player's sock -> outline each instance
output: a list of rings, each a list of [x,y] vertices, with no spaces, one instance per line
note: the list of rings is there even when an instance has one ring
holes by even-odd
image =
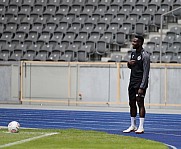
[[[143,129],[144,128],[143,125],[144,127],[144,122],[145,118],[140,118],[139,129]]]
[[[131,126],[136,126],[136,117],[131,117]]]

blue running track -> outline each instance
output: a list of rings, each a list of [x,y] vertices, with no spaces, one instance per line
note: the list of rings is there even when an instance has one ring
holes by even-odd
[[[46,110],[24,109],[10,109],[0,108],[0,126],[7,126],[9,122],[14,120],[19,122],[21,125],[21,127],[36,128],[44,128],[65,129],[72,128],[85,130],[89,130],[104,131],[113,134],[123,135],[127,135],[135,137],[139,137],[143,138],[157,141],[162,142],[170,146],[170,148],[174,148],[181,149],[181,114],[153,114],[147,113],[145,123],[145,134],[135,134],[134,132],[127,134],[121,132],[125,129],[130,125],[130,120],[129,113],[125,112],[107,112],[85,111],[61,110]],[[138,118],[137,123],[139,123],[138,120]]]

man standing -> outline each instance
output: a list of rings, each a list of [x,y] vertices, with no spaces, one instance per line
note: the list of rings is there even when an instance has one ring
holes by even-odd
[[[130,60],[127,64],[128,68],[132,69],[131,70],[129,88],[128,86],[129,102],[130,110],[131,122],[131,126],[127,129],[122,132],[127,133],[134,131],[138,134],[144,133],[144,129],[143,124],[144,126],[145,112],[144,99],[148,85],[149,72],[150,68],[150,57],[148,53],[144,50],[142,46],[144,42],[144,38],[141,36],[135,36],[135,37],[132,42],[133,49],[137,50],[133,52],[132,51]],[[137,110],[137,106],[138,104],[140,121],[138,129],[137,130],[136,123]]]

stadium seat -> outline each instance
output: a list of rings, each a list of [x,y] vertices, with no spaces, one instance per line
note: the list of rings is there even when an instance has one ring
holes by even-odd
[[[161,57],[161,62],[164,63],[170,63],[171,60],[173,56],[173,54],[171,53],[164,55]]]
[[[60,52],[56,51],[52,51],[50,54],[50,56],[48,56],[46,60],[49,61],[58,61],[59,60],[61,55]]]
[[[63,17],[67,15],[69,11],[69,5],[63,5],[65,4],[59,6],[57,12],[56,10],[55,16],[63,18],[61,17]]]
[[[42,32],[37,40],[37,43],[42,44],[40,45],[48,44],[51,36],[52,35],[48,32]]]
[[[175,55],[171,58],[170,63],[181,63],[181,56],[179,55]]]
[[[181,18],[181,9],[176,9],[178,10],[173,11],[173,15],[178,19],[179,18]],[[171,8],[175,9],[181,6],[181,0],[177,0],[173,3],[173,7]]]
[[[40,15],[41,16],[39,16],[34,19],[34,23],[33,28],[34,26],[35,25],[45,25],[47,20],[47,18]]]
[[[84,6],[82,11],[80,15],[81,16],[82,15],[86,15],[86,14],[90,16],[92,16],[93,13],[95,9],[95,6],[94,5],[90,5],[88,4]]]
[[[36,5],[46,6],[47,5],[47,1],[49,0],[36,0],[35,2],[35,6]]]
[[[48,19],[53,16],[55,16],[56,11],[57,7],[54,5],[47,5],[44,11],[43,12],[43,16]]]
[[[132,7],[127,5],[123,5],[122,7],[118,12],[118,14],[123,14],[127,16],[128,15],[129,15],[132,10]]]
[[[155,48],[155,44],[152,44],[151,42],[150,46],[147,42],[145,46],[144,47],[144,48],[148,53],[152,54]]]
[[[106,13],[114,15],[116,15],[120,9],[119,5],[117,5],[111,4]]]
[[[163,5],[170,7],[170,10],[172,10],[173,5],[174,1],[172,0],[165,0],[160,4]]]
[[[173,43],[168,49],[166,52],[167,53],[174,52],[172,53],[178,54],[179,51],[181,51],[181,45],[177,43]]]
[[[10,18],[14,16],[17,16],[19,9],[17,5],[8,5],[7,9],[5,13],[5,17],[6,16]]]
[[[29,6],[33,7],[35,4],[35,0],[23,0],[22,2],[22,6]]]
[[[156,13],[155,11],[155,14],[153,16],[153,25],[155,26],[156,32],[160,27],[161,23],[161,19],[162,15],[163,14],[167,12],[168,12],[168,10],[160,8]],[[167,16],[163,17],[163,21],[162,24],[163,26],[166,22],[166,17]]]
[[[122,55],[118,54],[114,54],[112,55],[110,60],[107,61],[109,62],[121,62],[122,60]]]
[[[82,17],[84,16],[78,16],[80,17],[76,17],[73,21],[72,24],[75,23],[80,23],[82,27],[85,22],[86,18]]]
[[[68,13],[68,14],[75,15],[75,17],[80,15],[80,14],[82,10],[82,6],[80,5],[72,5],[72,6],[69,12]]]
[[[40,47],[40,49],[34,59],[36,61],[46,61],[47,60],[50,53],[51,51],[52,53],[52,47],[53,49],[52,45],[46,44],[47,45],[42,45],[44,46]]]
[[[150,4],[149,3],[145,11],[143,12],[146,14],[154,15],[157,11],[158,10],[158,6],[156,5],[157,6]]]
[[[80,31],[81,32],[87,32],[88,34],[91,33],[95,26],[94,23],[88,23],[86,21],[84,25]]]
[[[175,38],[175,36],[170,34],[168,35],[166,35],[163,39],[163,41],[168,43],[168,45],[171,45],[173,42]]]
[[[42,31],[43,32],[50,33],[48,34],[53,34],[57,26],[57,24],[53,23],[47,23],[44,27]]]
[[[3,40],[5,43],[10,42],[13,37],[14,34],[13,33],[8,31],[9,32],[3,32],[3,33],[0,39],[2,43]]]
[[[100,0],[98,3],[98,5],[102,5],[109,6],[111,5],[111,1],[109,0]]]
[[[140,17],[142,15],[146,8],[144,5],[136,5],[133,10],[132,10],[130,14],[138,14]]]
[[[47,5],[60,6],[60,4],[61,0],[48,0]]]
[[[101,56],[105,55],[111,51],[109,50],[107,42],[102,40],[98,40],[100,41],[97,41],[96,48],[96,53],[100,56]]]
[[[21,24],[20,24],[17,30],[17,32],[20,32],[29,33],[31,25],[32,24],[23,23]]]
[[[46,22],[47,24],[52,23],[58,25],[60,21],[61,18],[56,16],[51,16],[50,18],[46,20]]]
[[[139,6],[143,6],[147,7],[149,3],[150,0],[138,0],[136,4],[136,6],[139,5]]]
[[[148,34],[149,32],[149,26],[144,23],[138,22],[135,24],[135,34],[144,35],[144,36]]]
[[[44,25],[40,23],[41,24],[37,23],[36,24],[34,23],[31,29],[31,31],[32,31],[40,33],[42,32],[43,28]]]
[[[11,44],[7,43],[3,45],[2,44],[0,55],[0,60],[4,61],[8,61],[9,58],[11,54],[15,47],[15,45],[10,43]]]
[[[81,28],[81,24],[77,22],[73,22],[71,25],[71,26],[68,30],[67,28],[67,32],[73,32],[77,34],[78,34]]]
[[[0,3],[0,5],[4,6],[8,6],[9,5],[9,1],[11,0],[1,0]]]
[[[77,35],[73,32],[67,32],[63,38],[61,42],[62,44],[66,44],[68,46],[72,44],[76,36]]]
[[[30,13],[31,17],[32,15],[37,16],[41,16],[43,14],[44,6],[43,5],[39,5],[35,4],[33,7],[32,11]]]
[[[30,50],[26,50],[25,53],[21,59],[23,61],[33,61],[35,56],[36,56],[36,51],[32,50],[28,49]]]
[[[30,31],[28,34],[28,36],[24,41],[26,42],[35,43],[39,37],[39,36],[38,32],[34,31]]]
[[[4,30],[4,25],[2,24],[0,24],[0,38]]]
[[[181,35],[181,27],[177,26],[172,26],[174,27],[171,27],[169,31],[167,33],[171,32],[174,33],[176,34],[174,35]]]
[[[115,43],[119,48],[126,44],[127,40],[127,36],[126,36],[125,32],[121,31],[119,31],[116,33],[115,42]]]
[[[150,62],[153,63],[159,63],[160,61],[160,57],[159,53],[155,54],[152,54],[150,57]]]
[[[52,52],[59,52],[61,56],[62,55],[66,52],[65,51],[66,47],[67,49],[66,45],[58,44],[52,49]]]
[[[99,18],[95,16],[92,16],[88,18],[85,20],[85,23],[89,24],[89,23],[95,26],[99,19]]]
[[[35,44],[28,45],[28,46],[26,51],[28,51],[26,52],[31,51],[36,54],[37,53],[38,53],[41,47],[41,46],[35,43]]]
[[[15,46],[16,45],[11,43],[7,43],[3,45],[2,44],[1,51],[7,51],[12,52],[14,50]]]
[[[100,37],[100,41],[105,41],[109,47],[110,49],[110,47],[113,43],[114,39],[114,35],[116,35],[111,33],[111,32],[106,32]]]
[[[15,35],[12,39],[11,41],[14,43],[23,43],[26,37],[26,33],[22,32],[19,32],[15,33]]]
[[[90,5],[97,6],[98,5],[98,1],[96,0],[88,0],[86,3],[86,5]]]
[[[30,7],[33,7],[28,5],[25,5],[21,6],[21,8],[19,12],[18,11],[18,16],[22,15],[23,16],[30,16],[30,13],[32,8]]]
[[[139,17],[138,23],[144,23],[146,25],[151,25],[153,21],[152,18],[153,17],[149,14],[143,13],[140,18]]]
[[[72,61],[72,58],[70,54],[64,54],[61,56],[60,57],[59,61],[63,61],[68,62]]]
[[[76,61],[77,59],[76,54],[78,50],[79,47],[77,45],[73,44],[69,45],[65,50],[65,55],[70,55],[71,59],[71,61]]]
[[[75,39],[74,41],[82,41],[84,44],[88,38],[88,36],[87,32],[79,32],[79,33]]]
[[[106,30],[108,26],[106,23],[102,23],[101,22],[97,23],[96,27],[90,32],[96,32],[102,35]]]
[[[71,16],[68,15],[64,17],[63,17],[60,22],[61,23],[65,23],[72,24],[74,17],[75,16],[69,15]]]
[[[110,24],[112,20],[113,16],[114,15],[110,14],[105,13],[98,21],[98,23],[101,23]]]
[[[85,62],[90,60],[90,52],[91,48],[90,50],[91,46],[85,45],[83,45],[78,49],[77,54],[77,61],[81,62]]]
[[[20,61],[23,56],[25,51],[26,51],[27,47],[27,45],[25,44],[17,44],[19,45],[15,46],[14,51],[13,49],[11,56],[7,59],[10,61]]]
[[[94,12],[92,13],[94,14],[98,14],[102,16],[104,15],[107,9],[107,6],[103,5],[98,5]]]
[[[23,19],[22,17],[21,24],[28,24],[32,25],[34,22],[34,18],[33,17],[29,17],[25,16]]]
[[[6,25],[6,29],[5,27],[4,32],[8,32],[15,33],[18,27],[18,24],[13,23],[9,23]]]
[[[111,5],[118,5],[116,6],[122,7],[122,6],[124,2],[125,1],[119,0],[113,0],[111,3]]]
[[[55,45],[60,44],[63,38],[64,34],[61,32],[55,31],[52,35],[49,41],[49,44],[51,44]]]
[[[5,16],[6,8],[4,5],[0,5],[0,16],[3,17]]]
[[[73,2],[73,0],[61,0],[61,3],[59,4],[63,5],[61,4],[65,5],[72,6]]]
[[[120,28],[119,24],[115,23],[111,23],[108,28],[104,31],[104,34],[110,35],[110,33],[112,37],[110,38],[113,39],[113,38],[116,33],[117,33]],[[103,34],[103,36],[104,36],[104,35]]]
[[[86,0],[74,0],[73,3],[73,5],[76,5],[85,6]]]
[[[58,26],[55,30],[55,32],[61,32],[65,34],[69,26],[67,22],[62,23],[61,21],[59,25],[58,23]]]

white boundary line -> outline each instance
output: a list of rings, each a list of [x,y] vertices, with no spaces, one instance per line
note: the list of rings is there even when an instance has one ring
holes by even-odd
[[[178,149],[176,147],[168,144],[164,144],[167,146],[171,148],[172,149]]]
[[[18,141],[15,142],[2,145],[0,145],[0,148],[8,147],[11,146],[24,143],[27,142],[41,138],[54,135],[59,133],[49,133],[35,137],[30,138]]]

